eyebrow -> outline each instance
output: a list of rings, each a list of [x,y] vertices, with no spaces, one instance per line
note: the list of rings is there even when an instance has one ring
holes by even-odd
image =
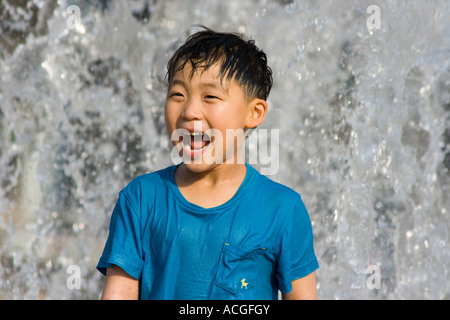
[[[181,80],[177,79],[173,79],[170,84],[169,87],[169,88],[175,85],[180,85],[184,87],[186,87],[185,82]]]
[[[228,93],[229,89],[225,88],[224,86],[217,82],[201,82],[200,85],[202,87],[217,89],[222,91]],[[180,79],[173,79],[169,87],[171,87],[175,85],[180,85],[184,87],[185,88],[187,88],[185,81],[184,81]]]
[[[228,92],[228,90],[222,85],[218,83],[214,82],[204,82],[200,84],[203,87],[215,89],[217,89],[221,91]]]

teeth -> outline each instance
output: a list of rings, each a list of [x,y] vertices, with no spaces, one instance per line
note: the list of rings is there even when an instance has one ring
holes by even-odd
[[[194,150],[195,151],[200,151],[206,148],[207,146],[207,145],[203,147],[200,149],[193,149],[192,150],[191,145],[187,144],[185,145],[184,145],[187,150],[190,151]]]
[[[202,136],[202,141],[210,142],[211,140],[209,135],[205,134],[202,132],[190,132],[190,136],[194,137],[197,136]]]

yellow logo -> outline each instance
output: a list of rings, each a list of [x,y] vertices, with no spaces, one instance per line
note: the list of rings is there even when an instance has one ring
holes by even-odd
[[[246,280],[244,277],[241,281],[241,288],[245,287],[246,290],[247,288],[248,283],[245,282]]]

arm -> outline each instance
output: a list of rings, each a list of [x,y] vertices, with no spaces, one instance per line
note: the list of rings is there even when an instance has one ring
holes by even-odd
[[[317,300],[317,294],[316,283],[315,272],[312,273],[302,278],[292,281],[292,291],[286,294],[282,294],[282,300]]]
[[[102,300],[137,300],[139,296],[139,281],[129,275],[121,268],[115,265],[107,269],[105,286],[102,297]]]

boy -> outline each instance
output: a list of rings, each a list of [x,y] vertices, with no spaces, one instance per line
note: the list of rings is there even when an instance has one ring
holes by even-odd
[[[256,47],[253,40],[246,40],[241,35],[215,32],[206,28],[188,38],[168,63],[168,90],[165,108],[166,127],[173,144],[179,150],[183,163],[158,171],[137,177],[121,192],[111,218],[109,237],[97,268],[107,277],[102,299],[278,299],[278,290],[282,291],[284,299],[317,299],[315,273],[318,266],[313,247],[313,236],[309,217],[299,194],[288,188],[272,181],[244,162],[240,152],[245,134],[263,122],[267,111],[267,100],[272,84],[272,76],[265,54]]]

